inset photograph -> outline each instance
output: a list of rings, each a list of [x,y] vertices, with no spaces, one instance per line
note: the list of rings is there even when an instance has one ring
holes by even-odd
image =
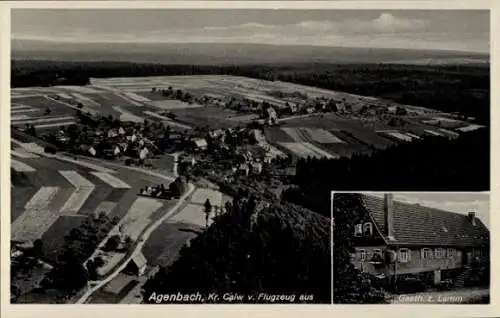
[[[394,193],[370,192],[355,193],[335,192],[332,197],[333,237],[333,302],[345,304],[488,304],[490,300],[490,251],[489,211],[490,193],[444,193],[440,192],[428,193],[421,192],[409,193],[398,192]]]

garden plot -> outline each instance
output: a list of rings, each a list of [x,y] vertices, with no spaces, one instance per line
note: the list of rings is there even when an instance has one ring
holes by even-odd
[[[212,189],[204,188],[200,188],[202,189],[198,189],[194,192],[190,201],[194,204],[198,204],[203,205],[207,199],[210,200],[212,206],[221,206],[222,202],[222,193],[218,191]]]
[[[85,203],[95,189],[95,185],[83,177],[75,171],[70,170],[68,171],[59,171],[59,172],[75,189],[69,198],[60,210],[61,214],[66,215],[76,215]]]
[[[78,93],[85,94],[95,94],[100,92],[101,91],[85,86],[55,86],[54,88],[64,89],[67,90]]]
[[[143,123],[144,121],[144,119],[129,112],[118,106],[113,106],[112,108],[121,115],[119,117],[120,121],[139,123]]]
[[[441,117],[435,117],[429,120],[426,120],[422,121],[423,123],[430,124],[436,124],[439,122],[444,122],[457,123],[461,123],[462,121],[457,120],[449,118]]]
[[[150,102],[150,100],[149,99],[145,97],[134,93],[129,91],[126,91],[122,93],[127,97],[134,100],[134,101],[141,102]]]
[[[439,128],[438,130],[445,135],[451,137],[458,137],[459,135],[459,133],[446,129],[442,128]]]
[[[423,130],[427,133],[435,136],[442,136],[444,135],[440,133],[432,130]]]
[[[189,204],[183,208],[180,212],[169,219],[169,223],[176,223],[191,224],[202,227],[206,226],[206,217],[203,206],[198,204]],[[209,225],[213,222],[209,219]]]
[[[163,206],[162,200],[153,199],[153,198],[138,197],[134,202],[123,219],[121,221],[119,225],[121,232],[129,236],[134,240],[136,240],[151,221],[151,216],[158,210]]]
[[[414,139],[412,137],[405,134],[401,133],[397,131],[378,131],[379,133],[387,135],[396,139],[400,140],[401,141],[410,142]]]
[[[301,128],[301,130],[303,130],[309,135],[312,140],[321,144],[338,143],[346,143],[340,139],[327,130],[321,129]]]
[[[79,93],[72,93],[72,94],[77,100],[78,101],[84,104],[87,103],[89,103],[95,106],[99,106],[101,105],[92,99]]]
[[[60,122],[73,121],[75,117],[71,116],[59,116],[57,117],[35,117],[27,119],[16,120],[12,120],[12,124],[15,125],[19,125],[34,124],[32,125],[40,124],[44,124],[56,122]]]
[[[177,100],[172,100],[168,99],[170,100],[149,101],[147,105],[151,106],[164,110],[184,109],[189,108],[198,108],[203,107],[205,106],[199,104],[193,103],[191,104],[187,103]]]
[[[19,158],[26,159],[35,158],[39,158],[41,157],[37,155],[29,152],[22,148],[18,147],[13,147],[15,148],[11,149],[11,155]]]
[[[116,177],[115,177],[108,173],[102,172],[91,172],[91,174],[95,176],[113,188],[118,189],[130,189],[131,187],[130,185],[121,180]]]
[[[484,126],[473,124],[472,124],[465,127],[458,128],[457,130],[463,132],[467,132],[476,130],[482,128],[484,128]]]
[[[422,123],[435,126],[452,129],[460,128],[468,125],[467,124],[467,123],[463,121],[458,120],[444,117],[433,117],[432,119],[424,120],[423,119]]]
[[[67,94],[63,93],[58,93],[57,95],[62,98],[65,99],[69,100],[73,100],[73,97]]]
[[[281,142],[280,145],[288,150],[297,156],[302,158],[313,157],[320,158],[324,157],[331,158],[335,158],[337,157],[309,143],[303,142]]]
[[[11,168],[18,172],[34,172],[37,170],[32,167],[24,163],[14,159],[11,159]]]
[[[56,187],[41,187],[29,201],[24,205],[24,211],[13,223],[11,228],[12,240],[29,241],[42,237],[41,236],[46,230],[40,225],[49,219],[52,220],[54,216],[59,211],[52,209],[48,209],[49,205],[56,195],[60,188]]]
[[[190,126],[179,123],[176,122],[169,118],[158,114],[153,112],[148,111],[144,111],[145,116],[146,115],[162,121],[167,125],[179,127],[185,129],[192,129],[192,127]]]
[[[208,106],[204,107],[183,109],[175,109],[170,111],[176,116],[176,120],[178,120],[189,125],[200,126],[205,126],[207,125],[214,129],[221,128],[233,128],[238,126],[239,122],[230,120],[232,117],[241,115],[241,113],[221,108],[219,107]]]
[[[412,133],[406,132],[405,134],[413,139],[420,139],[421,137]]]
[[[26,115],[12,115],[11,117],[11,121],[14,121],[23,120],[29,119],[32,118]]]

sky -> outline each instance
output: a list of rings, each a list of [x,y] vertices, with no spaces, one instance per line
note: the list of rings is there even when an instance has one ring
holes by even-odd
[[[12,39],[39,40],[61,42],[130,42],[191,43],[239,43],[319,45],[323,46],[449,50],[476,52],[489,52],[489,11],[429,10],[259,10],[213,9],[153,9],[13,9],[11,19]]]
[[[412,204],[416,204],[458,213],[466,215],[470,212],[476,212],[476,216],[480,218],[489,229],[490,223],[490,195],[487,193],[435,193],[417,192],[407,193],[402,192],[398,193],[394,193],[394,200]],[[383,196],[383,193],[373,193],[373,195],[379,196]]]

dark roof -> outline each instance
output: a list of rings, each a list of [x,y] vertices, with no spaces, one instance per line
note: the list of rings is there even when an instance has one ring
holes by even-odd
[[[384,199],[372,196],[364,195],[362,197],[365,206],[372,216],[378,228],[389,244],[410,245],[433,245],[444,246],[467,247],[482,245],[489,242],[489,230],[477,216],[475,226],[470,222],[467,215],[446,211],[414,204],[403,203],[398,201],[393,201],[394,240],[390,240],[385,234],[384,213]]]

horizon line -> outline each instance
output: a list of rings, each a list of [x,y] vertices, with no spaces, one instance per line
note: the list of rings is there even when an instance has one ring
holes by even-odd
[[[268,43],[236,42],[178,42],[174,41],[170,42],[148,41],[76,41],[60,40],[38,39],[33,39],[11,38],[11,42],[18,41],[48,43],[73,44],[73,45],[86,44],[138,44],[153,45],[170,44],[174,45],[176,44],[183,45],[181,44],[206,45],[255,45],[281,47],[311,47],[334,48],[359,49],[374,50],[392,50],[390,49],[409,51],[426,51],[430,52],[435,51],[442,52],[484,55],[491,57],[491,48],[489,52],[481,51],[476,51],[455,49],[437,48],[429,49],[394,47],[374,47],[352,46],[335,45],[313,44],[278,44]],[[11,51],[26,51],[24,50],[11,48]],[[47,50],[58,50],[56,49],[51,49],[47,48]]]

